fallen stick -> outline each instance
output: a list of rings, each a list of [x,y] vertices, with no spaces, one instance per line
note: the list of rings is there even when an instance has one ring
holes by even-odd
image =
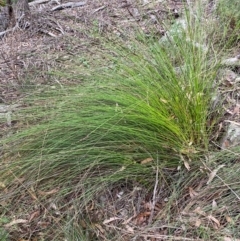
[[[38,4],[42,4],[50,1],[51,0],[35,0],[33,1],[28,3],[30,7],[31,6]]]
[[[51,9],[51,11],[64,10],[62,9],[68,8],[72,8],[84,6],[87,2],[67,2],[69,3],[62,4],[55,7]]]
[[[4,35],[15,30],[18,26],[16,24],[16,26],[10,29],[8,29],[2,32],[0,32],[0,38],[3,37],[4,37]]]
[[[236,57],[223,60],[221,63],[221,65],[228,67],[240,67],[240,55],[237,55]]]

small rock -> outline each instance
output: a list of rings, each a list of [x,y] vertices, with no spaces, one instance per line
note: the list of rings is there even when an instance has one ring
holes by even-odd
[[[228,126],[226,134],[223,137],[220,143],[222,149],[225,149],[239,145],[240,145],[240,123],[230,122],[229,126]]]

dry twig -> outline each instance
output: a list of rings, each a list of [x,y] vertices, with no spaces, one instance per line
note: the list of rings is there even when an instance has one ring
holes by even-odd
[[[66,8],[71,8],[80,7],[84,6],[87,2],[67,2],[69,3],[62,4],[55,7],[50,10],[53,11],[62,10]]]

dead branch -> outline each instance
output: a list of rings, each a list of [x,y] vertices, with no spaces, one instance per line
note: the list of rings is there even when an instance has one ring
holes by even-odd
[[[50,1],[51,0],[35,0],[31,2],[29,2],[29,6],[33,6],[38,4],[42,4]]]
[[[64,10],[62,9],[68,8],[72,8],[84,6],[87,2],[67,2],[69,3],[62,4],[55,7],[51,9],[51,11]]]

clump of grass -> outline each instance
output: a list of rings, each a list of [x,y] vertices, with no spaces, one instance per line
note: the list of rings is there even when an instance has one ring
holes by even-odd
[[[229,0],[223,1],[225,0],[221,0],[216,3],[216,12],[218,24],[221,28],[222,29],[221,36],[223,46],[222,47],[229,49],[235,48],[236,46],[239,42],[240,38],[239,39],[240,19],[240,8],[238,0]]]
[[[35,96],[30,100],[31,104],[19,113],[19,117],[24,116],[28,124],[26,128],[16,133],[3,142],[7,153],[0,171],[0,179],[9,187],[21,178],[21,185],[11,193],[14,195],[34,187],[34,190],[49,190],[58,187],[60,191],[56,200],[67,199],[69,204],[77,202],[80,213],[93,197],[109,185],[124,180],[135,181],[149,188],[155,182],[156,162],[160,173],[160,179],[169,180],[164,175],[164,168],[175,167],[180,165],[191,166],[191,161],[197,161],[202,154],[208,151],[208,142],[212,127],[209,123],[210,112],[209,107],[212,98],[213,84],[218,66],[214,58],[209,54],[208,45],[206,41],[204,28],[190,15],[190,20],[186,21],[187,27],[182,29],[185,37],[172,37],[170,46],[143,37],[139,40],[134,40],[125,44],[119,40],[115,46],[110,45],[112,65],[100,74],[92,73],[92,82],[73,88],[48,91]]]

